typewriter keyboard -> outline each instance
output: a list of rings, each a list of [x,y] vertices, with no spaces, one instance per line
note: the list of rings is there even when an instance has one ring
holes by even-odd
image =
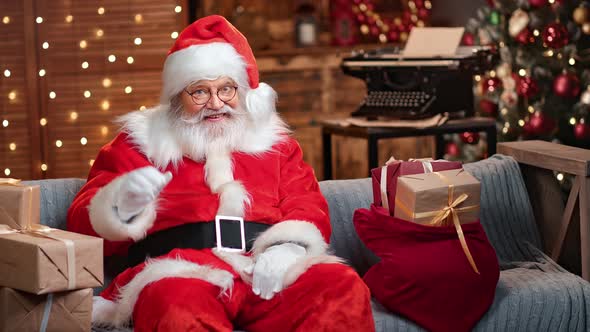
[[[365,105],[371,107],[383,107],[406,108],[418,108],[425,104],[430,98],[428,94],[422,91],[370,91],[365,101]]]

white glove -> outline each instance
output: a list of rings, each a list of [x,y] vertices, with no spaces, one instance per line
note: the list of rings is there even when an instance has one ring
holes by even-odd
[[[295,264],[297,260],[306,255],[306,249],[299,245],[292,243],[286,243],[278,245],[272,246],[256,257],[256,261],[253,265],[246,269],[246,272],[253,274],[252,286],[254,293],[264,299],[269,300],[277,293],[283,290],[284,284],[283,283],[285,274],[290,267]]]
[[[121,182],[119,191],[115,195],[115,204],[119,218],[123,221],[127,221],[139,214],[145,209],[145,207],[156,199],[162,189],[169,183],[172,178],[171,172],[162,173],[153,166],[148,166],[131,171],[124,175],[124,179]]]

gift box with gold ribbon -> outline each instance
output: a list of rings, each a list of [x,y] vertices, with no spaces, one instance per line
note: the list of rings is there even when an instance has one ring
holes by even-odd
[[[0,178],[0,224],[8,225],[12,228],[22,228],[32,224],[38,224],[40,219],[40,193],[39,186],[29,186],[20,184],[20,180],[7,178]]]
[[[84,289],[65,292],[52,293],[45,295],[37,295],[19,291],[5,287],[0,287],[0,331],[48,331],[71,332],[78,331],[82,332],[91,330],[92,300],[92,289]]]
[[[461,225],[479,220],[480,189],[480,182],[467,172],[461,169],[398,177],[394,217],[429,226],[454,226],[466,257],[475,272],[478,271],[467,244],[462,230]]]

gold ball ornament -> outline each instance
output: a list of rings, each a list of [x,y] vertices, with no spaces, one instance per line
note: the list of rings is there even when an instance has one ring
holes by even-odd
[[[588,23],[584,23],[581,28],[582,28],[583,33],[587,35],[590,35],[590,22],[586,22]]]
[[[573,13],[573,19],[576,23],[581,25],[585,23],[589,23],[590,21],[590,8],[580,6],[575,9]]]
[[[362,24],[360,28],[361,32],[363,35],[367,35],[369,32],[369,28],[366,24]]]

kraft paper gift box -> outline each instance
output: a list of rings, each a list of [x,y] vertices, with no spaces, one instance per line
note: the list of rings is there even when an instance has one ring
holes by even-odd
[[[39,186],[27,186],[19,184],[20,180],[0,178],[0,224],[7,225],[15,229],[27,228],[29,225],[38,224],[40,220],[40,191]]]
[[[427,173],[435,171],[442,171],[462,168],[462,163],[458,162],[441,160],[433,160],[429,158],[425,159],[412,159],[408,161],[390,160],[385,166],[377,168],[371,170],[374,204],[377,206],[382,206],[389,210],[389,214],[393,216],[395,209],[395,200],[397,188],[397,180],[399,176]]]
[[[53,292],[102,286],[103,280],[103,240],[99,238],[56,229],[52,229],[38,224],[37,230],[26,230],[6,232],[0,232],[0,286],[8,287],[36,294],[44,294]]]
[[[77,331],[86,332],[91,330],[92,299],[93,292],[90,288],[66,292],[52,293],[45,295],[36,295],[19,291],[6,287],[0,287],[0,332],[42,331],[51,332],[72,332]]]

